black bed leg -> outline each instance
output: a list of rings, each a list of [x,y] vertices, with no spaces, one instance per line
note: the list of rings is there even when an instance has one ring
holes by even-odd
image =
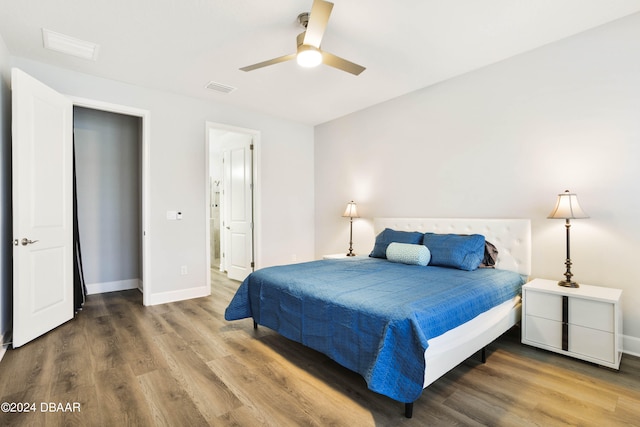
[[[409,403],[405,403],[405,417],[408,418],[412,418],[413,412],[413,402]]]
[[[481,361],[483,364],[486,363],[486,347],[483,347],[481,351]]]
[[[253,328],[257,330],[258,329],[258,325],[256,321],[254,319],[253,324]]]

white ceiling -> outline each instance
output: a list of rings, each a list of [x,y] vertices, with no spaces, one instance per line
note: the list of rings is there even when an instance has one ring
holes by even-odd
[[[322,44],[322,49],[367,67],[359,77],[326,66],[305,70],[292,61],[245,73],[239,67],[295,52],[295,36],[302,31],[297,22],[297,14],[311,10],[311,0],[0,0],[0,34],[13,55],[120,81],[235,105],[311,125],[315,125],[450,78],[640,11],[640,0],[336,0]],[[97,62],[75,58],[43,48],[42,28],[100,44]],[[238,88],[231,93],[225,94],[203,88],[211,80]]]

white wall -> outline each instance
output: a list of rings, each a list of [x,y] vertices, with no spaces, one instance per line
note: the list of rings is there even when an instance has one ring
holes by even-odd
[[[567,189],[577,193],[583,208],[592,218],[573,221],[571,247],[575,281],[623,289],[625,350],[640,354],[640,271],[636,266],[640,243],[640,13],[621,20],[316,127],[315,138],[316,256],[343,251],[348,247],[348,219],[340,217],[349,199],[356,200],[361,218],[354,221],[354,246],[356,253],[369,254],[374,242],[371,217],[523,217],[532,219],[533,245],[533,277],[564,278],[565,232],[563,221],[545,219],[554,205],[557,194]]]
[[[126,84],[54,67],[22,58],[12,57],[13,64],[61,93],[150,111],[151,136],[150,157],[150,207],[151,217],[149,230],[151,278],[144,277],[145,290],[151,279],[156,301],[179,298],[206,285],[205,192],[205,142],[205,124],[208,120],[261,131],[260,163],[261,199],[261,222],[257,226],[261,266],[290,262],[291,252],[296,251],[299,260],[312,259],[314,255],[313,224],[314,219],[313,184],[313,131],[311,127],[228,106],[223,104]],[[180,210],[183,214],[183,221],[167,221],[166,210]],[[180,270],[181,265],[187,265],[189,274],[182,276]]]
[[[0,35],[0,207],[0,264],[0,343],[11,328],[12,304],[12,287],[11,276],[13,248],[11,244],[12,234],[12,225],[10,212],[11,204],[11,110],[10,75],[10,57],[4,41]],[[3,354],[2,346],[0,344],[0,360]]]

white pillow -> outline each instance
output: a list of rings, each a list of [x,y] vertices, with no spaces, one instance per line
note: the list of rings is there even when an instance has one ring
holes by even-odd
[[[431,258],[430,250],[426,246],[419,244],[412,244],[393,242],[387,247],[386,256],[389,261],[407,264],[424,266],[428,265]]]

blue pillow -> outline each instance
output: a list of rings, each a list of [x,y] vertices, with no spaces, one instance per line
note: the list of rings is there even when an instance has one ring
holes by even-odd
[[[386,251],[389,244],[393,242],[415,244],[421,244],[423,239],[423,234],[419,232],[414,232],[398,231],[387,228],[384,229],[376,238],[373,250],[372,251],[369,256],[372,257],[386,259]]]
[[[484,257],[485,237],[478,234],[468,235],[446,234],[424,233],[423,244],[431,251],[431,258],[430,265],[449,267],[470,271],[477,269]]]
[[[405,264],[424,266],[428,265],[431,257],[429,249],[425,246],[421,244],[411,244],[392,242],[387,248],[386,253],[387,259],[392,262],[404,263]]]

